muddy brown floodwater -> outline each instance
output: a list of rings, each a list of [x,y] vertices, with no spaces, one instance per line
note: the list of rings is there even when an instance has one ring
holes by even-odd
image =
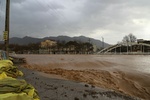
[[[58,75],[64,78],[81,82],[85,82],[94,85],[101,87],[106,88],[112,89],[116,91],[122,92],[129,95],[136,97],[142,98],[148,100],[150,99],[150,56],[138,55],[18,55],[16,56],[24,57],[27,59],[27,63],[25,67],[36,70],[44,72],[49,74]]]

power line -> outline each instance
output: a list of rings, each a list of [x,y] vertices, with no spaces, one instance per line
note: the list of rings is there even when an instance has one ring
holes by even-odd
[[[45,5],[44,5],[39,1],[38,0],[35,2],[39,5],[41,5],[39,6],[46,10],[47,9]],[[49,12],[47,12],[49,16],[54,16],[54,14],[53,14]],[[56,16],[58,14],[55,13]],[[59,18],[57,16],[54,17]]]
[[[48,8],[53,10],[54,13],[60,17],[64,17],[62,14],[55,9],[52,3],[48,3],[48,4],[44,1],[43,1],[46,7],[48,7]]]
[[[48,7],[48,9],[52,10],[54,14],[53,14],[49,12],[46,12],[50,15],[54,15],[58,20],[56,21],[60,24],[62,24],[63,26],[62,27],[66,29],[64,30],[68,30],[69,29],[67,28],[71,26],[65,26],[63,24],[64,24],[64,20],[66,20],[66,18],[59,12],[55,9],[52,8],[54,8],[52,4],[52,3],[47,4],[44,0],[41,2],[41,1],[36,0],[38,1],[35,2],[38,3],[40,5],[42,6],[40,7],[44,7],[42,8],[47,9]],[[43,1],[44,3],[44,5],[42,5],[42,3]],[[61,21],[61,19],[62,19],[62,20]],[[47,7],[47,8],[46,8],[46,7]]]
[[[47,15],[50,17],[54,16],[57,20],[58,23],[61,24],[61,22],[58,17],[59,16],[55,16],[58,14],[49,13],[51,12],[47,11]],[[39,2],[41,1],[36,0],[36,3],[41,7],[46,10],[47,10],[46,6],[44,5],[42,4],[44,3]],[[50,26],[48,25],[47,25],[45,26]],[[48,10],[49,10],[49,9],[48,8]]]
[[[63,19],[61,20],[62,24],[65,23],[66,19],[67,20],[65,16],[62,14],[57,11],[59,10],[53,9],[54,12],[58,15],[60,19]],[[50,3],[46,5],[50,8],[54,8],[53,4],[51,3]],[[67,31],[70,26],[68,25],[64,25],[66,26],[62,28],[65,28]]]

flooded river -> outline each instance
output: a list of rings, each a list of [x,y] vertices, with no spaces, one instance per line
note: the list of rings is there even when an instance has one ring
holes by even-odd
[[[113,56],[109,55],[105,55],[101,56],[97,56],[98,59],[102,60],[107,61],[118,64],[117,66],[113,66],[120,69],[121,68],[128,70],[133,70],[141,72],[148,73],[150,74],[150,56],[148,55],[111,55]]]
[[[146,55],[95,55],[17,55],[15,56],[25,57],[27,61],[27,63],[24,67],[31,69],[37,70],[49,74],[55,74],[67,79],[76,81],[83,82],[94,85],[100,87],[112,89],[116,91],[122,92],[129,95],[141,98],[148,100],[150,99],[150,56]]]
[[[82,69],[90,69],[94,68],[98,69],[102,67],[100,66],[105,66],[105,67],[121,69],[130,70],[128,71],[133,70],[141,72],[148,73],[150,74],[150,56],[148,55],[18,55],[16,56],[24,57],[26,58],[28,63],[30,64],[45,65],[49,65],[51,63],[57,63],[59,67],[59,63],[60,65],[61,63],[64,68],[72,68],[77,69],[75,68]],[[85,66],[84,65],[79,67],[72,64],[75,63],[88,63],[91,62],[96,66],[89,65]],[[66,65],[68,66],[63,66],[63,64],[68,64]],[[70,66],[69,64],[70,62]],[[55,67],[57,67],[56,65]]]

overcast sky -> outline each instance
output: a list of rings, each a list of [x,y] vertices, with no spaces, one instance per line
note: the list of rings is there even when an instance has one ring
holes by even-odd
[[[114,44],[122,40],[122,38],[130,33],[134,34],[137,38],[150,39],[150,0],[11,0],[10,23],[10,37],[21,37],[25,36],[38,37],[56,36],[61,35],[67,35],[72,37],[81,35],[97,39],[102,40],[102,36],[106,43]],[[5,0],[0,0],[0,31],[1,37],[4,30]]]

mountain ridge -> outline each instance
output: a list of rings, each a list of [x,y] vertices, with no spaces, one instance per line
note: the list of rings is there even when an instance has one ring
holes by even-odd
[[[72,37],[66,36],[60,35],[62,36],[52,36],[41,38],[37,38],[28,36],[22,37],[24,38],[14,37],[10,38],[9,42],[11,43],[9,44],[13,44],[26,45],[30,43],[37,43],[41,42],[45,40],[51,40],[63,42],[62,41],[68,42],[71,41],[85,42],[89,42],[94,45],[95,45],[99,48],[101,48],[103,44],[103,42],[99,40],[93,38],[82,36],[78,36]],[[104,42],[104,47],[106,47],[110,46],[110,44]]]

